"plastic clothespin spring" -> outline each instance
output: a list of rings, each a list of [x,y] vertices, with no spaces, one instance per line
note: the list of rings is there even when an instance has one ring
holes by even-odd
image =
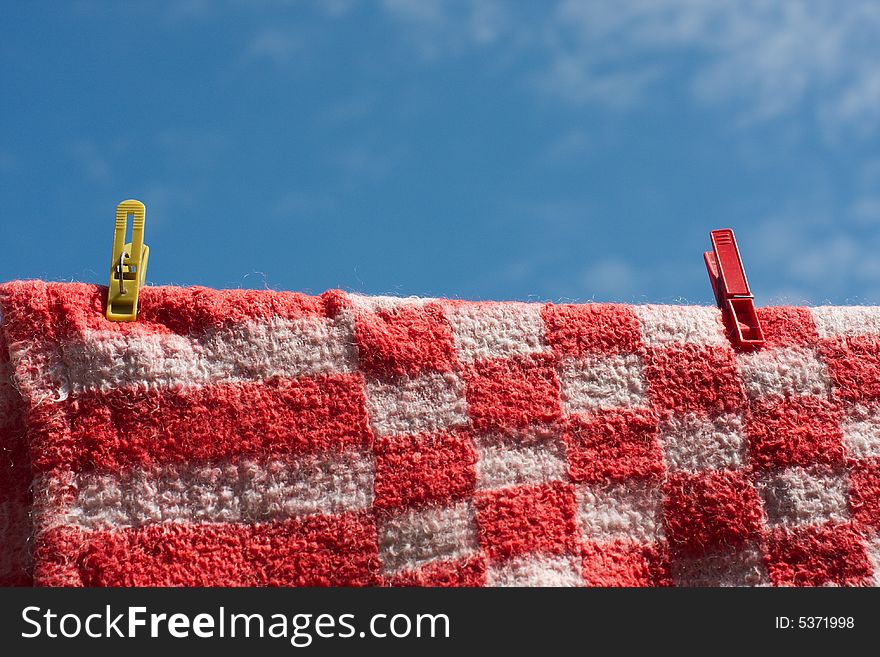
[[[144,284],[149,252],[149,247],[144,244],[145,205],[139,201],[131,199],[121,202],[116,209],[115,227],[106,312],[107,320],[124,322],[137,320],[139,291]],[[129,215],[132,217],[131,242],[126,242]]]

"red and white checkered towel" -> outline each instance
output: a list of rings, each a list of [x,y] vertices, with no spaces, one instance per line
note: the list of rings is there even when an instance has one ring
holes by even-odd
[[[144,289],[137,323],[109,323],[103,318],[104,287],[20,281],[0,286],[3,337],[0,358],[0,581],[49,585],[877,585],[880,571],[880,308],[761,308],[768,345],[755,353],[737,353],[725,335],[718,310],[710,307],[492,303],[360,297],[335,291],[314,297],[291,293],[160,287]]]

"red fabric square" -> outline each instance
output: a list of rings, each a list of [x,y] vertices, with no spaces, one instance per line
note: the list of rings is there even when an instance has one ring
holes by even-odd
[[[34,344],[36,337],[52,340],[68,323],[67,314],[62,314],[58,298],[81,298],[82,307],[72,302],[72,308],[79,306],[81,314],[100,313],[102,308],[101,291],[97,286],[78,284],[47,284],[40,281],[15,281],[0,284],[0,301],[4,309],[3,324],[2,328],[6,342],[10,345],[17,343]],[[135,322],[121,322],[117,324],[124,326],[138,324]],[[35,342],[43,348],[41,339]]]
[[[850,465],[850,507],[853,517],[863,526],[875,529],[880,529],[880,456],[855,462]]]
[[[376,583],[379,564],[374,525],[368,514],[345,514],[336,516],[323,515],[266,524],[204,524],[180,523],[150,525],[144,528],[96,532],[89,535],[79,554],[56,552],[76,562],[84,586],[362,586]],[[71,540],[60,534],[55,540]]]
[[[759,533],[762,524],[763,516],[757,492],[752,484],[742,473],[733,471],[708,471],[695,473],[682,473],[669,476],[665,486],[664,514],[666,525],[666,534],[673,550],[686,555],[697,555],[723,547],[740,545]]]
[[[387,586],[420,587],[478,587],[485,586],[486,576],[486,560],[481,556],[475,556],[467,559],[435,562],[414,570],[409,570],[387,577],[383,583]]]
[[[44,471],[59,466],[75,470],[94,467],[109,471],[119,471],[131,466],[194,460],[202,461],[234,459],[241,456],[295,454],[341,449],[350,446],[372,444],[373,436],[367,417],[363,377],[357,374],[334,375],[212,385],[171,389],[115,389],[104,392],[89,392],[63,402],[70,425],[69,432],[52,425],[35,440],[36,467]]]
[[[745,407],[746,400],[732,348],[686,344],[645,350],[644,375],[648,383],[653,405],[657,412],[667,414],[694,411],[703,411],[713,414],[737,411]]]
[[[658,439],[658,420],[655,414],[648,410],[626,410],[615,409],[599,411],[587,416],[572,416],[566,424],[565,438],[568,448],[568,459],[569,475],[573,481],[599,482],[608,479],[623,479],[631,477],[642,477],[662,474],[664,470],[663,454]]]
[[[778,586],[819,586],[830,584],[849,586],[866,584],[873,571],[860,534],[851,525],[823,525],[772,531],[767,538],[768,555],[766,560],[768,572],[774,584]]]
[[[361,369],[365,373],[385,376],[398,375],[416,375],[425,370],[446,371],[454,369],[456,361],[453,335],[441,305],[437,303],[429,303],[422,306],[401,306],[390,309],[373,312],[360,311],[356,313],[357,321],[356,335]]]
[[[761,400],[754,403],[747,417],[746,430],[748,437],[750,458],[755,467],[765,469],[797,465],[806,466],[819,463],[832,464],[843,464],[844,451],[840,426],[841,416],[838,405],[833,401],[819,397],[804,396],[781,400]]]
[[[377,439],[375,446],[375,506],[382,508],[397,508],[434,500],[458,498],[473,492],[476,478],[476,455],[469,436],[463,433],[440,433],[395,436]]]
[[[532,552],[555,554],[579,552],[579,545],[575,495],[571,486],[559,481],[540,485],[515,487],[477,493],[475,501],[479,529],[480,543],[490,558],[501,559]]]
[[[19,421],[12,426],[0,427],[0,505],[3,529],[0,533],[0,554],[4,555],[0,563],[0,586],[20,586],[31,585],[32,578],[29,572],[31,535],[33,531],[31,515],[32,509],[32,490],[33,478],[24,430]],[[0,407],[0,423],[12,421],[12,417],[3,415],[4,408]],[[48,495],[45,491],[40,496],[45,504]],[[5,345],[0,337],[0,350],[5,351]],[[0,381],[0,387],[5,386],[6,381]],[[6,374],[0,369],[0,376]],[[0,390],[0,395],[7,391]]]
[[[478,361],[465,368],[466,394],[469,412],[474,428],[480,431],[502,430],[552,422],[562,416],[560,386],[552,357],[540,354],[526,357]]]
[[[798,345],[818,345],[819,337],[810,310],[803,307],[764,307],[757,309],[757,314],[764,330],[766,342],[766,347],[782,347]]]
[[[876,336],[857,336],[823,341],[819,352],[826,364],[830,375],[836,387],[836,394],[847,401],[863,402],[880,398],[880,345]]]
[[[151,325],[152,329],[162,328],[183,335],[202,332],[234,323],[252,320],[266,320],[279,317],[290,318],[329,316],[328,305],[334,292],[328,292],[316,298],[298,293],[257,290],[215,290],[201,287],[175,288],[170,287],[154,288],[148,286],[142,289],[138,315],[138,325]],[[85,320],[94,323],[103,320],[103,312],[90,312]],[[106,323],[102,326],[82,326],[86,328],[106,329]],[[99,304],[99,309],[103,304],[103,294],[99,291],[102,300]]]
[[[557,355],[578,357],[598,353],[602,354],[631,353],[636,352],[642,345],[640,324],[632,306],[613,304],[556,305],[548,304],[541,310],[546,328],[546,340]]]
[[[624,541],[615,541],[607,543],[586,543],[583,549],[582,571],[586,586],[607,587],[623,587],[668,586],[672,585],[670,572],[668,552],[659,544],[646,545]]]

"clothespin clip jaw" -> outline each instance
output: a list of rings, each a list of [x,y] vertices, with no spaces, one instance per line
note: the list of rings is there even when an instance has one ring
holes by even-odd
[[[704,259],[717,303],[721,309],[734,341],[735,345],[743,349],[757,349],[765,344],[765,336],[754,303],[754,298],[750,290],[734,233],[731,229],[720,229],[709,232],[713,250],[704,253]]]
[[[137,320],[139,290],[144,285],[149,249],[144,243],[145,205],[138,200],[125,200],[116,207],[115,227],[106,313],[107,319],[113,321],[128,322]],[[132,217],[131,242],[126,241],[129,215]]]

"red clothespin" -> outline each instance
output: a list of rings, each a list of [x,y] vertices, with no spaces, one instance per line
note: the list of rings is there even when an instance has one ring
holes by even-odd
[[[733,231],[729,229],[718,229],[710,232],[713,251],[704,252],[704,258],[717,303],[722,310],[726,322],[731,331],[736,346],[751,349],[763,346],[765,338],[754,304],[754,298],[749,288],[742,262]]]

